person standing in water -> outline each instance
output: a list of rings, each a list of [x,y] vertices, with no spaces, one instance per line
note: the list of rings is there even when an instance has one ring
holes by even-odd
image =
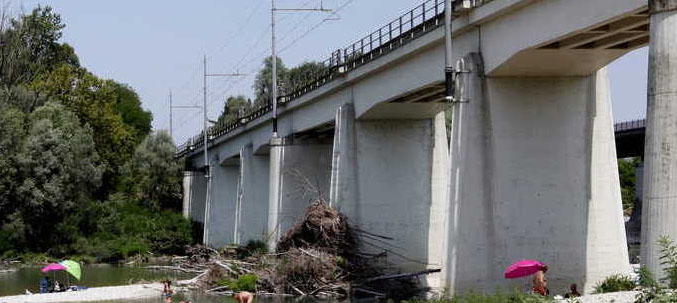
[[[241,291],[243,292],[234,293],[233,298],[239,303],[252,303],[254,295],[252,293],[245,291]]]
[[[548,269],[548,265],[544,265],[540,270],[535,273],[533,280],[533,290],[532,288],[533,293],[542,295],[543,296],[548,296],[549,294],[549,290],[547,286],[547,279],[545,275]]]

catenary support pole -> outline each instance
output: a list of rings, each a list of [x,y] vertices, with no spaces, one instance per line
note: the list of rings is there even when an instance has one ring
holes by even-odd
[[[209,227],[210,207],[211,175],[208,154],[208,135],[207,130],[208,126],[207,109],[207,62],[206,55],[204,55],[203,60],[203,151],[205,175],[207,186],[205,198],[205,214],[204,225],[203,244],[208,245],[209,241]]]
[[[659,249],[656,243],[661,236],[668,236],[675,240],[677,239],[677,221],[675,217],[677,213],[677,35],[675,31],[677,27],[677,0],[650,0],[650,32],[647,115],[645,150],[645,170],[642,218],[642,237],[641,249],[642,261],[653,272],[658,276],[663,276],[659,258]]]
[[[276,9],[275,4],[275,0],[271,0],[271,47],[272,81],[272,85],[271,98],[273,115],[272,120],[273,128],[273,132],[272,137],[277,139],[278,135],[277,114],[277,91],[278,93],[277,84],[277,59],[275,37],[275,15]]]
[[[454,70],[452,42],[452,33],[453,11],[453,0],[445,0],[445,95],[447,102],[453,102],[454,88],[453,80],[454,76]]]

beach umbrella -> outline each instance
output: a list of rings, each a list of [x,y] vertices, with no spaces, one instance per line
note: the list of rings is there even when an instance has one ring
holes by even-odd
[[[504,273],[504,277],[507,279],[519,278],[531,275],[541,270],[545,267],[545,264],[535,260],[523,260],[516,262],[507,267]]]
[[[79,263],[75,261],[70,260],[66,260],[59,263],[59,264],[65,267],[65,271],[72,275],[74,277],[78,280],[82,279],[81,278],[81,268]]]
[[[42,272],[45,273],[52,271],[59,271],[66,270],[66,268],[64,265],[57,263],[51,263],[41,269]]]

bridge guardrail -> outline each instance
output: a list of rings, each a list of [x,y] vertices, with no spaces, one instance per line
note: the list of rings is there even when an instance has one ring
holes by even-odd
[[[444,24],[444,12],[445,0],[426,0],[421,4],[388,24],[374,31],[365,37],[347,46],[332,53],[329,58],[321,62],[323,69],[310,76],[308,81],[294,85],[290,92],[277,98],[278,105],[283,105],[296,99],[328,83],[342,75],[378,58],[439,27]],[[272,104],[270,103],[252,110],[240,117],[236,121],[228,123],[219,123],[208,129],[208,141],[220,137],[272,111]],[[191,151],[201,147],[204,143],[202,132],[177,147],[176,157],[184,156]],[[454,0],[454,9],[459,11],[474,8],[496,0]]]
[[[637,119],[639,120],[634,120],[622,122],[614,124],[614,130],[615,132],[619,132],[633,130],[644,128],[646,127],[646,120],[644,119]]]

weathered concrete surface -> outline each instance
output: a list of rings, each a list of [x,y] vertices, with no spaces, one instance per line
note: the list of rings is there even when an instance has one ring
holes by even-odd
[[[269,185],[269,155],[255,155],[251,145],[248,145],[243,148],[241,159],[241,180],[242,185],[241,210],[238,230],[239,234],[240,243],[245,244],[251,240],[257,240],[264,241],[268,238],[267,233],[268,219],[269,195],[268,191]]]
[[[187,219],[191,219],[191,202],[193,186],[194,172],[188,171],[184,171],[183,176],[182,187],[183,191],[182,196],[182,212],[183,216]]]
[[[216,247],[220,247],[225,245],[234,243],[234,234],[236,219],[236,207],[238,195],[238,185],[240,177],[238,165],[212,165],[212,185],[211,202],[209,220],[209,237],[209,245]]]
[[[497,287],[508,287],[510,282],[502,279],[502,270],[513,262],[523,259],[537,259],[551,265],[550,280],[553,292],[563,292],[570,283],[577,283],[589,290],[594,283],[612,273],[624,273],[629,271],[618,181],[612,120],[605,70],[588,77],[515,77],[487,78],[485,84],[487,95],[483,96],[481,79],[474,75],[470,88],[470,102],[456,105],[452,135],[451,202],[449,249],[449,283],[454,290],[493,290]]]
[[[654,12],[651,16],[651,41],[649,49],[649,73],[645,147],[644,178],[643,188],[644,192],[642,216],[642,260],[649,268],[653,272],[659,276],[662,271],[660,264],[658,247],[655,242],[662,236],[669,236],[673,239],[677,239],[677,186],[677,53],[677,11],[673,10],[663,11],[674,7],[677,1],[669,0],[653,1]]]
[[[204,223],[205,205],[207,182],[204,172],[192,172],[191,183],[191,189],[189,190],[190,196],[189,201],[184,200],[184,203],[189,202],[190,212],[189,210],[190,215],[189,218],[193,221],[197,222]]]
[[[90,288],[82,291],[42,294],[12,296],[0,297],[0,303],[64,303],[87,302],[112,301],[117,300],[134,300],[154,298],[160,298],[163,287],[161,283],[155,283],[151,284],[141,284],[121,286]]]
[[[347,204],[356,203],[359,192],[359,184],[357,176],[357,149],[355,131],[355,112],[353,104],[345,104],[338,109],[336,115],[336,122],[332,154],[332,165],[330,191],[330,204],[340,210]]]
[[[283,140],[283,146],[271,146],[270,173],[270,196],[268,227],[268,234],[271,238],[271,241],[275,241],[298,220],[302,217],[307,206],[318,199],[328,200],[331,171],[332,145],[328,144],[309,142],[292,142],[292,140]]]

